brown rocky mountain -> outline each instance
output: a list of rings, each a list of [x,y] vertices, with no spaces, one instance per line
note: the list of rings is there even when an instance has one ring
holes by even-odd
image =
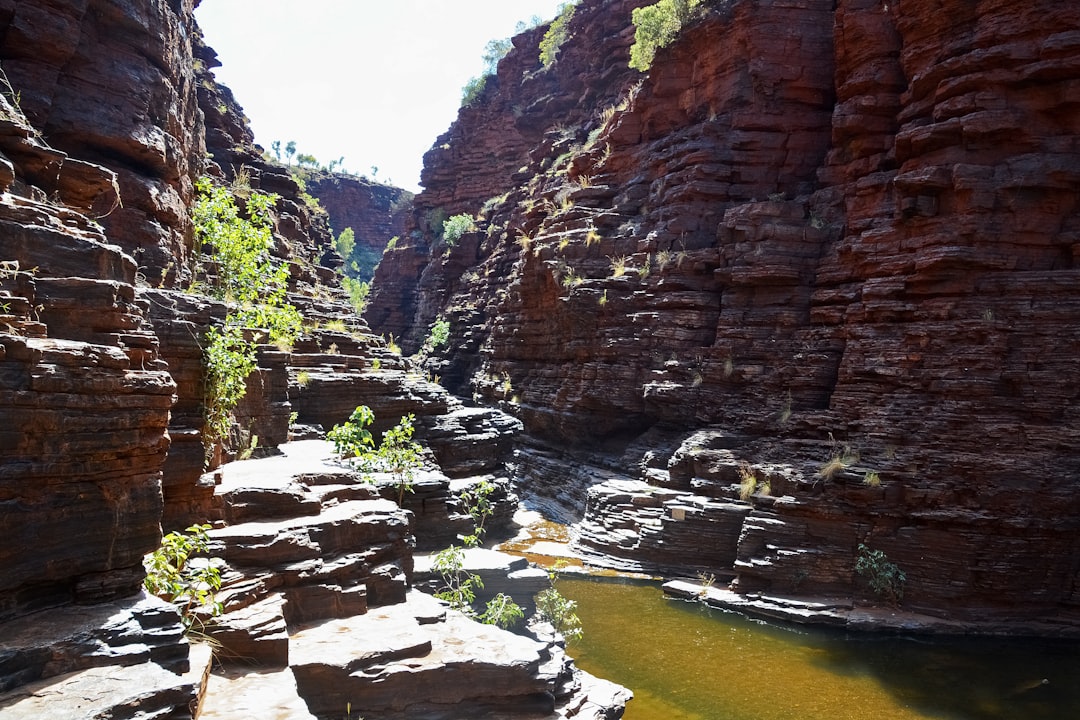
[[[446,546],[473,526],[461,494],[483,484],[492,487],[491,533],[506,531],[516,504],[507,463],[521,423],[495,409],[469,407],[429,381],[369,330],[341,289],[329,220],[344,219],[375,252],[393,231],[400,190],[344,178],[317,179],[329,216],[303,192],[293,172],[263,157],[232,94],[214,81],[215,54],[204,43],[192,16],[195,2],[68,0],[0,2],[0,450],[0,713],[5,717],[254,717],[273,712],[296,718],[340,712],[336,692],[361,700],[369,718],[416,705],[435,718],[483,710],[598,718],[620,715],[629,693],[577,670],[550,629],[519,635],[475,622],[412,589],[414,551]],[[257,366],[222,438],[207,436],[207,331],[230,313],[229,305],[197,292],[217,265],[196,242],[191,214],[197,178],[204,174],[231,190],[241,208],[254,191],[275,194],[270,213],[272,261],[288,268],[288,300],[303,316],[302,334],[291,347],[257,346]],[[204,629],[220,643],[213,677],[210,646],[189,643],[175,606],[142,592],[144,555],[160,546],[162,532],[211,522],[210,554],[221,574],[222,615]],[[372,485],[361,472],[336,462],[324,441],[288,443],[345,421],[360,403],[375,410],[377,434],[412,412],[425,452],[413,494],[400,500],[393,488]],[[501,580],[507,592],[534,592],[547,573],[506,565]],[[389,676],[413,690],[378,691]],[[234,662],[242,669],[239,680],[219,668]]]
[[[1080,10],[1065,2],[880,3],[875,0],[711,1],[644,74],[627,67],[636,0],[582,0],[550,68],[537,60],[545,26],[522,33],[485,89],[427,155],[423,191],[399,228],[393,191],[345,180],[308,185],[330,215],[313,206],[290,170],[263,157],[232,94],[211,75],[216,59],[192,19],[196,0],[0,0],[0,615],[0,713],[7,717],[193,717],[254,696],[293,718],[340,713],[342,702],[364,697],[366,717],[495,713],[606,719],[619,716],[628,694],[576,670],[552,632],[515,635],[481,627],[419,594],[417,551],[443,547],[472,524],[461,494],[486,482],[495,488],[491,533],[507,528],[519,493],[558,518],[576,520],[575,548],[594,563],[732,581],[708,596],[758,613],[859,627],[1077,635],[1079,363],[1072,343],[1080,316],[1077,110]],[[264,345],[223,438],[206,436],[206,334],[231,308],[196,291],[215,264],[196,243],[190,212],[202,174],[231,189],[241,203],[255,191],[274,193],[271,255],[289,271],[288,298],[305,320],[292,347]],[[208,650],[190,647],[174,607],[141,591],[144,558],[166,531],[208,521],[224,613],[209,632],[267,672],[251,681],[212,669]],[[316,435],[365,403],[375,410],[377,435],[413,412],[425,453],[414,494],[404,497],[334,460]],[[360,238],[402,236],[380,265],[366,319],[357,317],[340,286],[331,228],[353,227]],[[907,579],[880,598],[856,570],[861,544],[885,553]],[[397,336],[447,387],[430,382],[377,335]],[[545,579],[509,563],[489,579],[536,589]],[[454,242],[442,236],[442,220],[468,212],[474,225]],[[449,344],[423,347],[438,318],[449,322]]]
[[[941,618],[1024,624],[1043,633],[1078,627],[1078,404],[1080,366],[1072,346],[1079,322],[1077,91],[1079,10],[1063,2],[965,3],[749,0],[712,3],[643,74],[627,68],[632,0],[584,0],[573,15],[569,38],[549,69],[536,60],[541,29],[518,37],[487,89],[430,151],[407,239],[383,258],[367,318],[376,331],[396,334],[415,350],[437,317],[450,321],[451,342],[427,361],[453,392],[499,406],[523,421],[530,445],[521,455],[524,486],[552,511],[583,519],[576,543],[598,561],[676,573],[707,572],[730,578],[742,597],[767,596],[875,599],[855,567],[860,543],[884,552],[905,574],[903,608]],[[464,211],[475,216],[475,228],[450,247],[440,239],[439,219]]]

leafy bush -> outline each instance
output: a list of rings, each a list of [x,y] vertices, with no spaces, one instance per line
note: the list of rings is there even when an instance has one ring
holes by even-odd
[[[565,598],[554,586],[543,591],[536,596],[537,609],[541,617],[551,623],[554,628],[565,637],[568,642],[580,639],[583,635],[583,629],[581,621],[576,612],[576,602]]]
[[[287,302],[288,265],[273,262],[270,251],[272,244],[270,210],[276,201],[276,196],[253,192],[246,196],[246,217],[242,216],[233,196],[225,187],[214,184],[205,176],[196,182],[197,195],[192,214],[198,249],[212,257],[215,272],[209,274],[201,268],[195,268],[208,294],[231,305],[222,328],[212,328],[207,332],[204,353],[207,370],[204,404],[206,423],[205,441],[209,444],[226,436],[231,424],[231,414],[244,394],[246,377],[256,368],[254,343],[243,334],[246,328],[266,330],[271,343],[290,346],[300,332],[301,318],[296,308]]]
[[[204,402],[205,435],[209,443],[226,437],[232,422],[232,412],[246,392],[246,378],[257,368],[256,349],[254,344],[247,342],[239,325],[227,324],[222,328],[212,327],[208,329],[205,338],[204,358],[206,365],[206,383]]]
[[[470,106],[479,96],[486,86],[488,78],[496,74],[499,61],[509,53],[513,46],[512,42],[509,38],[489,40],[482,57],[484,65],[483,73],[478,77],[471,78],[463,88],[461,107]]]
[[[366,306],[367,299],[370,292],[370,283],[346,276],[342,278],[342,285],[349,295],[350,302],[358,314],[362,314]]]
[[[415,471],[419,467],[422,450],[421,446],[412,441],[415,417],[412,413],[402,417],[396,426],[386,431],[379,446],[375,448],[373,436],[367,428],[374,422],[374,412],[367,406],[362,405],[355,409],[346,423],[334,426],[326,436],[334,443],[337,454],[353,462],[365,472],[385,472],[393,475],[398,491],[398,504],[402,503],[405,492],[412,492],[412,481]]]
[[[684,25],[692,18],[696,11],[702,4],[703,0],[660,0],[660,2],[633,10],[632,19],[635,29],[635,41],[630,50],[630,58],[629,67],[645,72],[650,68],[658,49],[668,46],[678,37]]]
[[[561,5],[557,16],[551,23],[539,45],[540,53],[540,61],[545,68],[550,68],[555,62],[562,46],[569,39],[569,24],[575,13],[577,2],[567,2]]]
[[[432,348],[436,348],[447,344],[449,340],[450,322],[441,318],[435,321],[431,327],[425,344]]]
[[[472,606],[476,599],[476,589],[483,589],[483,583],[480,577],[464,570],[464,548],[452,545],[434,555],[432,568],[442,576],[442,587],[434,596],[449,603],[451,607],[474,617],[481,622],[509,629],[524,619],[524,611],[508,596],[500,592],[487,603],[483,612],[477,616]],[[473,532],[463,538],[463,546],[468,547],[479,547],[484,533],[484,523],[494,510],[490,498],[496,487],[487,480],[481,480],[472,488],[461,493],[461,499],[474,522]]]
[[[472,215],[466,213],[452,216],[445,220],[442,224],[442,236],[447,245],[451,246],[455,245],[460,238],[474,227],[474,220]]]
[[[208,535],[209,525],[192,525],[183,532],[171,532],[163,537],[161,547],[144,558],[143,564],[147,574],[143,584],[147,591],[172,603],[180,610],[182,624],[186,632],[190,631],[196,623],[203,624],[200,616],[216,616],[222,613],[222,605],[215,597],[221,585],[220,571],[214,559],[196,563],[188,563],[193,554],[206,552],[208,548]]]
[[[473,104],[481,94],[487,85],[488,75],[481,75],[470,79],[462,89],[461,107],[467,107]]]
[[[906,581],[906,575],[896,564],[889,561],[885,553],[879,550],[873,550],[861,542],[858,547],[858,554],[855,569],[858,574],[866,577],[871,589],[879,596],[895,606],[902,600]]]
[[[374,422],[374,413],[368,406],[362,405],[355,408],[348,421],[341,425],[335,425],[326,436],[334,445],[335,451],[339,456],[347,458],[359,457],[374,448],[374,441],[371,432],[366,428]]]

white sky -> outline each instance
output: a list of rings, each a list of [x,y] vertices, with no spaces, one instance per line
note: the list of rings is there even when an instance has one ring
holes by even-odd
[[[344,166],[353,173],[371,175],[371,166],[378,166],[377,179],[416,191],[424,153],[454,120],[465,83],[482,72],[482,54],[487,41],[511,36],[518,21],[530,21],[534,15],[550,21],[564,0],[203,0],[195,15],[208,43],[216,51],[223,66],[213,69],[216,78],[233,91],[249,120],[257,142],[270,151],[272,140],[296,140],[298,153],[313,154],[323,165],[344,155]]]

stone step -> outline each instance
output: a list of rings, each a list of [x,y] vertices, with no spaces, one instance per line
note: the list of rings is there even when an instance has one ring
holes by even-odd
[[[179,720],[192,717],[192,708],[197,708],[203,698],[213,658],[211,646],[204,644],[193,644],[190,649],[186,671],[177,674],[152,661],[126,666],[111,665],[84,669],[24,685],[0,697],[0,712],[6,720],[40,720],[44,718],[63,718],[73,720],[97,720],[101,718],[157,718],[163,720]]]
[[[481,716],[485,711],[510,709],[527,717],[527,709],[550,715],[554,710],[553,691],[557,678],[544,671],[548,657],[544,643],[475,622],[422,593],[412,592],[404,603],[374,610],[363,616],[320,623],[292,635],[290,657],[300,692],[316,715],[341,717],[348,705],[360,715],[407,711],[411,716],[439,718]]]
[[[208,679],[207,695],[196,720],[238,720],[250,718],[300,720],[316,720],[297,693],[296,679],[291,669],[255,669],[236,667],[215,671]]]

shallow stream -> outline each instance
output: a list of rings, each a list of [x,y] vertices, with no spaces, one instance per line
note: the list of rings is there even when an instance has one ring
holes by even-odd
[[[586,636],[569,648],[580,668],[631,688],[636,694],[625,715],[626,720],[895,720],[935,718],[953,720],[1074,720],[1080,716],[1080,644],[1065,641],[970,638],[907,638],[867,635],[765,624],[697,604],[666,598],[657,583],[564,576],[557,584],[563,595],[577,602]]]

